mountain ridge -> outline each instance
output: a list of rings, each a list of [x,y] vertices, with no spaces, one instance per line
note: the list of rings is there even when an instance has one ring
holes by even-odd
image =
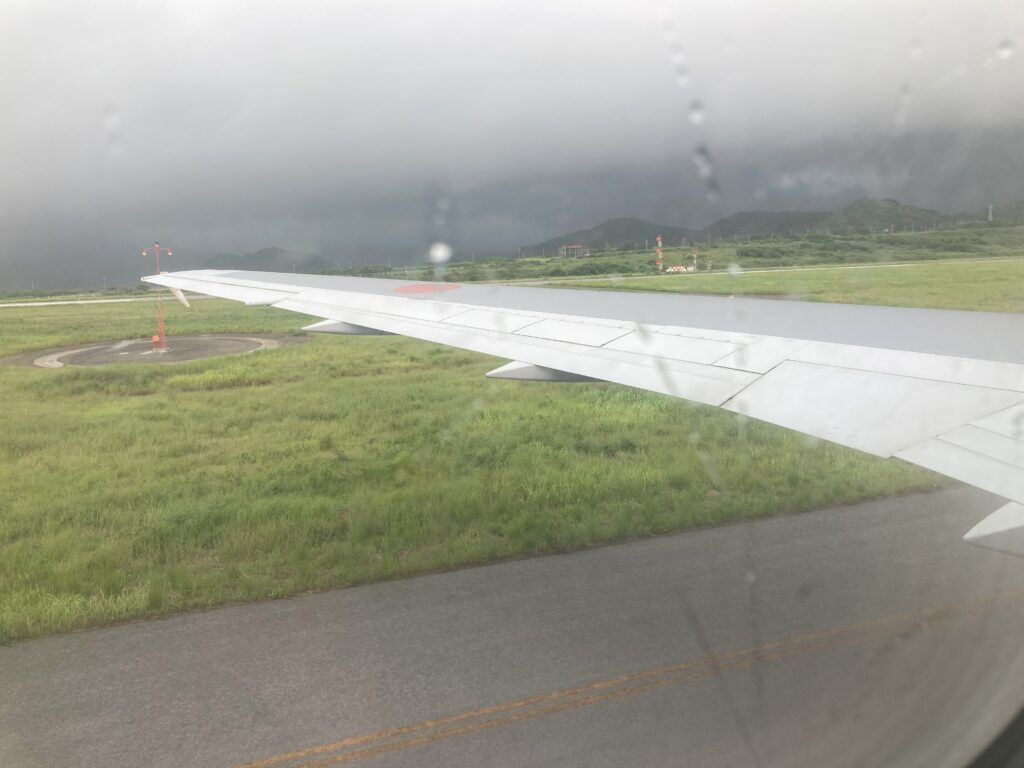
[[[952,215],[929,209],[904,204],[890,198],[863,198],[834,211],[741,211],[725,216],[700,230],[659,224],[637,218],[622,218],[610,219],[588,229],[578,230],[554,237],[522,249],[525,255],[556,254],[560,246],[573,243],[595,250],[623,250],[644,247],[652,247],[656,234],[662,234],[666,246],[723,238],[802,234],[808,232],[827,234],[861,234],[918,229],[927,229],[960,224],[983,223],[987,221],[987,212],[968,212]],[[1024,224],[1024,201],[1015,201],[993,207],[993,225]]]

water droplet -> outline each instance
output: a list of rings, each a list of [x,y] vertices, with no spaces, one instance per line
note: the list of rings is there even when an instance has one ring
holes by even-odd
[[[651,332],[646,324],[641,321],[634,322],[634,329],[640,338],[646,341],[651,338]]]
[[[704,183],[707,196],[710,202],[717,202],[720,197],[720,190],[715,175],[714,164],[709,151],[704,145],[698,145],[694,150],[691,156],[693,162],[697,169],[699,176]]]
[[[910,100],[911,96],[911,87],[905,83],[900,86],[898,93],[898,101],[896,111],[893,118],[894,129],[898,132],[903,130],[906,126]]]
[[[115,106],[109,105],[104,109],[103,121],[104,127],[109,131],[115,130],[120,127],[122,120],[122,116]]]
[[[727,272],[733,277],[738,277],[742,275],[744,270],[740,267],[737,263],[733,262],[728,265]]]
[[[655,367],[664,390],[667,394],[676,395],[677,391],[676,383],[669,369],[668,364],[664,358],[660,357],[654,357]]]
[[[121,129],[123,120],[121,112],[116,105],[108,104],[103,109],[102,123],[105,136],[105,148],[109,157],[119,157],[126,153]]]
[[[663,37],[669,49],[669,58],[672,64],[677,85],[681,88],[687,88],[690,83],[690,76],[686,61],[685,53],[679,41],[674,25],[670,19],[666,19],[663,24]]]
[[[1015,49],[1015,42],[1011,39],[1005,39],[998,44],[996,51],[996,58],[1001,61],[1009,60],[1014,55]]]
[[[920,40],[916,38],[910,41],[908,48],[909,55],[913,58],[919,58],[923,52],[923,44]]]
[[[692,159],[702,180],[707,180],[713,177],[714,169],[708,150],[702,145],[696,148],[692,155]]]
[[[753,195],[756,200],[761,201],[765,200],[767,196],[767,192],[763,187],[759,186],[754,190]]]
[[[704,112],[702,102],[695,100],[690,103],[689,119],[692,125],[701,125],[704,121]]]
[[[749,584],[755,583],[757,580],[757,574],[753,571],[748,571],[745,576],[745,581]]]
[[[447,263],[450,259],[452,255],[452,249],[447,243],[441,242],[436,242],[429,247],[428,255],[428,259],[432,264],[439,265]]]
[[[447,211],[451,206],[451,202],[449,198],[445,196],[439,196],[436,201],[436,206],[439,211]]]

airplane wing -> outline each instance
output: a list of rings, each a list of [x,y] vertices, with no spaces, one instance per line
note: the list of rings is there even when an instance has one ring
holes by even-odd
[[[304,330],[344,334],[399,334],[510,359],[487,376],[520,380],[613,382],[712,405],[883,457],[897,457],[1002,496],[1009,502],[964,535],[969,542],[1024,557],[1024,315],[680,295],[568,290],[478,284],[424,283],[380,279],[223,270],[192,270],[143,277],[146,282],[171,288],[183,301],[182,290],[286,309],[322,319]]]

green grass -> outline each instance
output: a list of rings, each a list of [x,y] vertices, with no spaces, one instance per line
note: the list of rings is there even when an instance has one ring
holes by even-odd
[[[812,301],[1016,312],[1024,311],[1024,260],[947,263],[938,262],[909,264],[896,267],[876,266],[850,268],[829,267],[732,274],[711,273],[578,281],[574,283],[559,282],[559,286],[574,285],[578,287],[707,294],[793,297]]]
[[[937,477],[899,461],[884,461],[709,408],[613,385],[532,384],[484,379],[483,374],[503,361],[400,337],[315,337],[306,342],[241,356],[162,366],[44,369],[0,365],[0,642],[225,603],[298,593],[506,558],[562,551],[667,531],[825,506],[892,493],[935,487]],[[149,335],[152,305],[141,303],[0,310],[0,354],[103,339]],[[309,321],[291,313],[207,300],[188,309],[167,305],[171,332],[287,330]]]
[[[85,290],[80,292],[31,290],[19,291],[6,291],[0,290],[0,304],[29,302],[34,303],[55,300],[82,300],[128,298],[134,298],[152,295],[153,289],[149,286],[140,285],[133,286],[123,286],[111,287],[101,290]]]

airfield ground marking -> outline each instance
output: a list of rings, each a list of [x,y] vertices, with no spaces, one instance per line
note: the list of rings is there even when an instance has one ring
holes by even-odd
[[[500,717],[349,752],[295,765],[294,768],[320,768],[432,743],[456,736],[480,731],[658,689],[713,677],[721,673],[835,648],[846,642],[854,642],[875,636],[894,624],[939,621],[961,611],[994,609],[1004,602],[1024,597],[1024,589],[983,599],[948,605],[922,612],[893,615],[718,655],[665,666],[568,689],[564,689],[405,726],[401,726],[237,765],[235,768],[260,768],[298,760],[390,738],[417,733],[437,727],[525,708],[540,703],[569,699],[549,706],[535,707]],[[659,678],[639,685],[617,687],[646,678]],[[610,689],[614,690],[583,698],[570,697]]]

